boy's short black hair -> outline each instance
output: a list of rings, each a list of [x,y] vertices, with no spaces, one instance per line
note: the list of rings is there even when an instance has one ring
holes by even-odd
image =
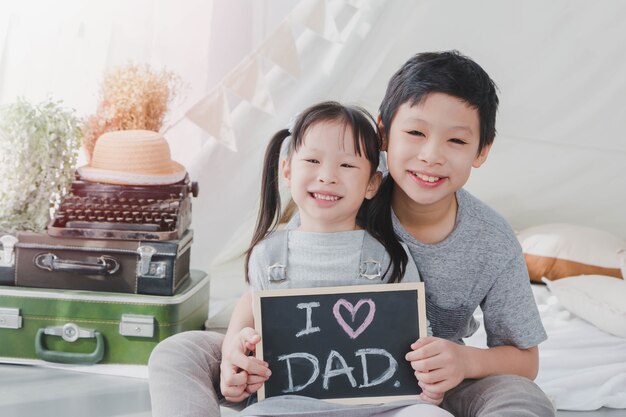
[[[420,103],[428,94],[438,92],[457,97],[477,109],[479,115],[480,131],[479,153],[485,147],[493,143],[496,132],[495,125],[497,108],[499,102],[496,91],[497,87],[486,72],[473,60],[454,50],[452,51],[418,53],[406,62],[391,78],[388,84],[387,90],[379,109],[381,119],[387,133],[390,129],[392,121],[398,108],[403,104],[408,102],[412,106]]]

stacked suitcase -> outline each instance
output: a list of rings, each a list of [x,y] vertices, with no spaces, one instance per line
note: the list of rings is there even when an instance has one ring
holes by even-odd
[[[197,184],[189,181],[188,177],[176,184],[153,186],[116,185],[86,181],[77,176],[45,233],[21,232],[16,235],[0,235],[0,359],[85,364],[146,364],[151,351],[159,341],[177,332],[202,328],[208,312],[209,277],[202,272],[190,270],[190,250],[194,233],[189,227],[191,220],[191,196],[197,196]]]

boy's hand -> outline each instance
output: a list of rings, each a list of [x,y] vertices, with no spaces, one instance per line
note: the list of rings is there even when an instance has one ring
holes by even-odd
[[[422,392],[420,395],[420,399],[435,405],[439,405],[442,403],[444,396],[445,393],[434,393],[422,388]],[[420,383],[420,388],[422,384]]]
[[[267,363],[249,355],[250,352],[254,352],[257,344],[261,339],[254,329],[247,327],[241,330],[237,336],[237,343],[235,343],[228,348],[224,345],[221,365],[220,386],[221,391],[226,400],[232,402],[239,402],[245,399],[258,390],[271,374]]]
[[[420,396],[423,400],[438,404],[442,402],[445,392],[457,386],[465,377],[465,372],[462,346],[444,339],[429,336],[420,339],[411,345],[412,351],[405,356],[406,360],[410,361],[416,377],[423,391]]]

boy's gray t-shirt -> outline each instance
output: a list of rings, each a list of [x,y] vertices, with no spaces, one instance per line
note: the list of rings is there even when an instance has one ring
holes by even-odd
[[[455,229],[444,241],[434,244],[425,244],[413,238],[401,224],[398,218],[392,213],[394,229],[398,235],[408,246],[426,288],[426,303],[427,315],[435,336],[462,343],[462,338],[471,336],[479,326],[472,314],[479,305],[483,312],[488,346],[513,345],[523,349],[535,346],[547,338],[533,296],[525,262],[520,245],[511,227],[499,214],[465,190],[461,189],[456,193],[458,208]]]

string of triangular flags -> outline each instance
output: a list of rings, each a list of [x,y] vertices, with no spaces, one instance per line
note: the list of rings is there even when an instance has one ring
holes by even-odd
[[[296,43],[291,26],[294,22],[298,22],[322,37],[333,42],[342,42],[334,17],[325,0],[304,0],[297,5],[282,22],[257,48],[248,55],[234,68],[205,96],[196,103],[185,113],[185,117],[213,137],[221,144],[232,150],[236,150],[236,140],[232,124],[226,89],[230,90],[244,101],[270,115],[275,114],[275,107],[263,72],[262,59],[267,59],[295,78],[300,76],[300,63]],[[362,7],[361,2],[353,1],[349,4],[356,8]]]

